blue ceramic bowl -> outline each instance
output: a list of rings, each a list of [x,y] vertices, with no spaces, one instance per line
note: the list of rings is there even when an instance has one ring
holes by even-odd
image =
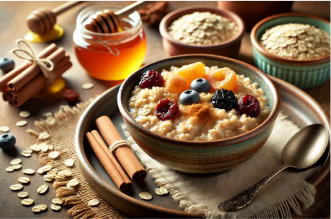
[[[326,81],[330,76],[330,55],[319,59],[311,60],[291,60],[276,56],[263,49],[259,42],[262,35],[266,30],[278,25],[290,23],[300,23],[312,25],[325,31],[330,32],[330,22],[324,19],[312,15],[301,13],[285,13],[271,16],[264,19],[255,25],[251,32],[251,41],[253,45],[254,56],[255,62],[258,68],[267,74],[271,75],[284,80],[302,89],[312,87],[320,84]]]
[[[232,168],[240,164],[254,155],[264,144],[270,135],[279,111],[279,99],[277,91],[270,79],[263,73],[256,68],[240,61],[224,57],[219,56],[196,54],[198,55],[186,55],[169,58],[146,65],[130,75],[122,84],[118,93],[118,106],[128,130],[135,141],[150,157],[167,166],[176,170],[189,173],[212,173],[224,171]],[[225,139],[210,141],[187,141],[174,139],[159,135],[154,133],[140,125],[136,122],[129,112],[129,101],[135,86],[139,84],[140,79],[143,73],[151,69],[159,71],[163,69],[170,69],[171,66],[181,66],[197,62],[202,61],[206,66],[217,66],[222,67],[226,66],[232,69],[238,74],[242,74],[258,84],[263,90],[269,102],[270,113],[267,119],[257,127],[243,134]]]

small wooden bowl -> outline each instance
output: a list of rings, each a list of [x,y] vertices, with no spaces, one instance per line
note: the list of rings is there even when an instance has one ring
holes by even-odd
[[[280,57],[270,53],[267,51],[260,45],[259,40],[262,35],[266,30],[278,25],[290,23],[302,23],[312,25],[325,31],[330,32],[330,21],[309,14],[301,13],[282,13],[284,14],[279,14],[268,17],[262,20],[253,27],[250,37],[253,47],[255,61],[258,68],[267,74],[280,78],[302,89],[309,88],[320,84],[330,78],[330,55],[312,60],[292,60]]]
[[[229,11],[216,8],[216,7],[193,6],[179,9],[172,12],[165,16],[162,20],[159,27],[163,40],[163,46],[167,54],[171,56],[186,54],[211,54],[224,56],[229,57],[235,57],[238,55],[241,44],[241,41],[244,34],[245,29],[244,24],[241,18],[237,15]],[[193,12],[210,12],[227,18],[235,22],[239,30],[237,35],[231,39],[216,45],[206,46],[200,46],[196,45],[186,44],[178,40],[173,39],[168,32],[168,28],[171,23],[178,18],[187,14],[195,13]]]
[[[228,58],[210,55],[184,55],[165,59],[146,65],[130,75],[121,85],[118,95],[118,103],[119,109],[129,132],[138,145],[151,157],[161,163],[173,169],[183,172],[201,174],[221,172],[232,168],[252,157],[264,144],[268,138],[272,130],[279,111],[279,99],[277,91],[274,85],[266,75],[254,67],[240,61]],[[250,78],[253,82],[257,82],[260,88],[264,90],[265,94],[269,101],[270,114],[266,120],[257,127],[250,131],[237,136],[225,139],[210,141],[187,141],[174,139],[159,135],[154,133],[140,125],[136,122],[129,112],[129,100],[132,95],[133,88],[139,84],[141,76],[145,71],[153,69],[159,71],[163,69],[168,69],[172,66],[178,67],[199,61],[203,62],[206,66],[217,66],[222,67],[226,66],[232,69],[236,72]]]

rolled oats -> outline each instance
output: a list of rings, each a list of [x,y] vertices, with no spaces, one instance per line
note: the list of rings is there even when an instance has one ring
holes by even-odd
[[[20,164],[15,164],[17,165],[13,165],[12,167],[14,170],[18,170],[22,168],[22,165]]]
[[[16,124],[16,126],[21,127],[27,125],[28,122],[24,120],[20,121],[19,120]]]
[[[21,111],[19,115],[24,118],[26,118],[30,116],[30,113],[26,111]]]
[[[10,131],[9,127],[5,126],[0,126],[0,132],[6,133]]]
[[[22,205],[29,206],[33,204],[34,204],[34,200],[32,199],[23,199],[21,202]]]
[[[53,198],[52,201],[52,203],[58,205],[62,205],[63,204],[63,200],[59,198]]]
[[[18,195],[19,198],[25,198],[29,196],[28,192],[19,192]]]
[[[144,200],[151,200],[152,199],[152,195],[148,192],[141,192],[140,194],[139,192],[139,197]]]
[[[31,157],[32,154],[32,150],[25,150],[27,151],[22,151],[20,154],[25,157]]]
[[[20,158],[15,158],[17,159],[13,159],[10,163],[12,165],[20,164],[22,161]]]
[[[75,178],[73,179],[72,179],[67,183],[67,187],[70,188],[77,188],[75,187],[79,186],[79,180]]]
[[[10,166],[6,168],[6,171],[9,172],[13,172],[15,169],[14,170],[13,166]]]
[[[12,191],[16,191],[21,190],[23,189],[23,185],[19,184],[13,184],[15,185],[11,185],[10,188]]]
[[[32,175],[36,172],[32,169],[23,169],[23,173],[25,174]]]
[[[49,153],[48,156],[50,158],[55,159],[59,156],[59,152],[57,151],[53,151]]]
[[[298,60],[309,60],[316,59],[330,55],[330,34],[323,30],[307,24],[290,23],[288,24],[279,25],[267,30],[262,36],[260,40],[260,43],[264,49],[270,53],[283,58]]]
[[[213,14],[209,12],[193,12],[195,13],[185,15],[177,19],[171,23],[168,29],[170,35],[175,39],[187,44],[201,45],[202,46],[219,44],[230,39],[235,37],[238,33],[239,29],[233,21],[229,19],[216,14]]]
[[[74,163],[75,162],[71,159],[66,159],[65,162],[64,162],[67,167],[73,167]]]
[[[37,193],[39,194],[43,194],[47,192],[48,190],[48,185],[43,185],[39,187],[38,186]]]
[[[61,206],[55,204],[51,204],[51,206],[50,206],[53,211],[60,211],[61,210]]]
[[[99,205],[100,203],[101,202],[97,199],[93,199],[89,201],[88,204],[90,206],[95,207]]]
[[[32,211],[35,213],[37,213],[47,210],[47,205],[43,204],[39,204],[41,205],[37,205],[32,208]]]
[[[30,180],[28,177],[19,177],[18,180],[20,183],[27,184],[31,181]]]

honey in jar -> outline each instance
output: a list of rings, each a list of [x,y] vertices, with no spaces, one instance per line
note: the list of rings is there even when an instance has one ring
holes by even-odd
[[[80,12],[77,18],[77,22],[76,29],[73,36],[74,47],[77,59],[90,76],[100,80],[115,81],[124,79],[140,67],[143,62],[146,52],[146,39],[145,34],[142,28],[142,22],[138,12],[134,12],[128,16],[121,19],[120,24],[120,31],[115,33],[98,33],[87,30],[84,26],[83,23],[90,15],[102,10],[107,9],[114,11],[119,9],[112,6],[102,5],[88,7]]]

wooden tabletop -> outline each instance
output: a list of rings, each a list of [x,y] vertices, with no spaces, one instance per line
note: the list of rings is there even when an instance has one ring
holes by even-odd
[[[22,171],[18,171],[11,173],[5,172],[5,169],[13,158],[19,157],[23,160],[22,164],[24,168],[32,168],[36,170],[41,166],[35,153],[31,158],[25,158],[19,155],[19,152],[28,148],[34,143],[34,139],[24,131],[29,128],[34,129],[33,121],[42,119],[42,114],[46,112],[57,112],[60,105],[67,104],[64,100],[51,101],[47,100],[30,100],[21,107],[16,108],[5,102],[0,97],[0,126],[4,125],[10,127],[10,133],[17,137],[16,149],[9,152],[0,151],[1,180],[0,181],[0,218],[8,218],[12,217],[21,218],[65,218],[69,216],[66,210],[55,212],[49,209],[46,213],[36,214],[32,213],[31,208],[23,207],[16,193],[9,190],[9,186],[13,184],[18,183],[17,178],[23,176]],[[77,15],[83,6],[81,5],[58,17],[58,22],[65,30],[65,37],[55,43],[60,47],[64,47],[66,51],[70,54],[73,65],[73,67],[63,75],[69,87],[79,92],[81,96],[81,101],[85,101],[101,93],[110,87],[121,82],[101,82],[90,77],[79,64],[73,51],[72,35],[75,28]],[[27,31],[25,20],[31,11],[38,8],[46,8],[51,9],[61,4],[63,2],[49,2],[42,1],[38,2],[0,2],[0,57],[14,57],[7,52],[15,47],[15,43],[16,39],[22,39]],[[144,28],[147,38],[147,53],[144,63],[149,63],[167,57],[162,46],[161,37],[157,28],[151,28],[144,24]],[[309,94],[320,104],[330,119],[330,79],[328,81],[316,87],[304,90]],[[54,195],[54,190],[52,187],[46,195],[41,196],[36,193],[37,187],[45,183],[43,179],[38,173],[30,177],[32,182],[23,191],[29,191],[30,197],[38,203],[43,203],[49,206]],[[310,12],[328,18],[330,17],[330,6],[328,2],[295,2],[292,10],[306,12]],[[249,33],[245,33],[242,45],[238,59],[254,65],[253,52],[249,37]],[[26,110],[30,112],[31,116],[27,119],[28,125],[24,127],[18,127],[14,124],[20,120],[19,111]],[[169,2],[169,10],[173,10],[177,8],[194,4],[199,4],[199,2]],[[93,83],[95,87],[91,90],[82,90],[81,85],[88,82]],[[33,48],[39,52],[49,44],[32,44]],[[130,3],[129,2],[112,2],[113,5],[124,6]],[[216,2],[204,2],[204,5],[216,6]],[[23,61],[14,58],[17,66]]]

